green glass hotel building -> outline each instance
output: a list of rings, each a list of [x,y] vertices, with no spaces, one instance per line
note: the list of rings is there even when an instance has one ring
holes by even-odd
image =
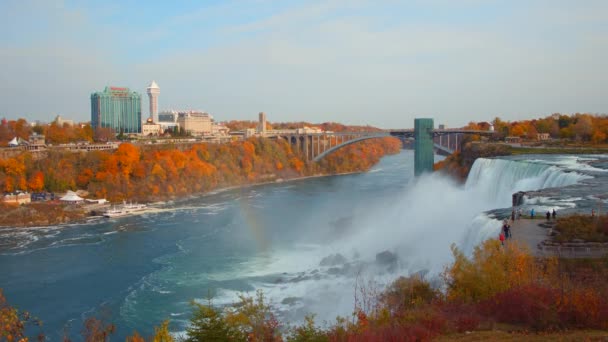
[[[117,134],[121,132],[125,133],[141,133],[142,126],[141,115],[141,96],[136,92],[132,92],[127,88],[110,86],[105,88],[104,91],[91,94],[91,124],[93,129],[99,127],[108,128],[112,128]]]

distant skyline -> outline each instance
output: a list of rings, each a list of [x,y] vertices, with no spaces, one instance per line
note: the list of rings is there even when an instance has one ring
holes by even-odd
[[[90,94],[111,85],[131,88],[146,98],[146,88],[154,79],[162,90],[158,100],[159,110],[177,108],[206,110],[218,120],[256,120],[258,112],[265,112],[270,122],[300,121],[319,122],[332,121],[389,128],[412,127],[414,117],[430,117],[449,126],[461,126],[471,121],[486,121],[498,116],[509,121],[546,116],[554,112],[571,113],[575,112],[608,113],[608,1],[545,1],[441,0],[383,1],[361,0],[312,1],[226,0],[163,2],[102,1],[8,0],[0,2],[0,117],[50,121],[57,115],[79,121],[90,120]],[[142,101],[142,118],[148,118],[147,101]]]

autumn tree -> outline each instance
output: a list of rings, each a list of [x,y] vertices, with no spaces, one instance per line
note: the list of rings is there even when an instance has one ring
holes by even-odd
[[[42,171],[36,171],[31,177],[28,183],[28,187],[31,191],[36,192],[42,191],[44,188],[44,175]]]

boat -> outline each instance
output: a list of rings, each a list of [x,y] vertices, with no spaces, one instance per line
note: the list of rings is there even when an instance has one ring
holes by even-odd
[[[127,212],[124,210],[116,208],[112,208],[104,212],[103,216],[107,218],[110,218],[123,216],[127,215]]]
[[[147,208],[147,205],[143,204],[135,204],[131,203],[127,204],[127,203],[123,201],[123,205],[122,207],[125,211],[130,212],[134,212],[143,210]]]
[[[143,204],[132,203],[128,203],[124,200],[122,206],[114,207],[107,210],[102,216],[109,218],[125,216],[130,214],[134,214],[138,212],[143,211],[147,209],[147,205]]]

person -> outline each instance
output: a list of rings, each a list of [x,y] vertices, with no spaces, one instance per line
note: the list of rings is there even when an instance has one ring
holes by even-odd
[[[591,212],[591,216],[594,217],[595,216],[595,212],[593,208],[592,208]]]
[[[546,216],[547,221],[550,221],[551,217],[551,212],[549,211],[547,211]]]
[[[508,238],[508,222],[506,218],[503,222],[502,231],[503,235],[504,233],[505,239]]]
[[[501,245],[504,246],[504,242],[505,238],[504,234],[501,232],[499,236],[499,240],[501,241]]]
[[[517,219],[520,220],[522,215],[522,210],[523,209],[519,208],[517,214]]]
[[[534,219],[535,211],[533,207],[530,212],[531,219]]]
[[[514,221],[515,221],[515,209],[513,209],[511,215],[511,220]]]
[[[555,209],[553,209],[552,213],[552,217],[554,221],[556,218],[556,213]]]
[[[507,239],[511,239],[512,237],[511,230],[511,226],[507,224],[506,229],[506,234],[505,232],[506,238]]]

